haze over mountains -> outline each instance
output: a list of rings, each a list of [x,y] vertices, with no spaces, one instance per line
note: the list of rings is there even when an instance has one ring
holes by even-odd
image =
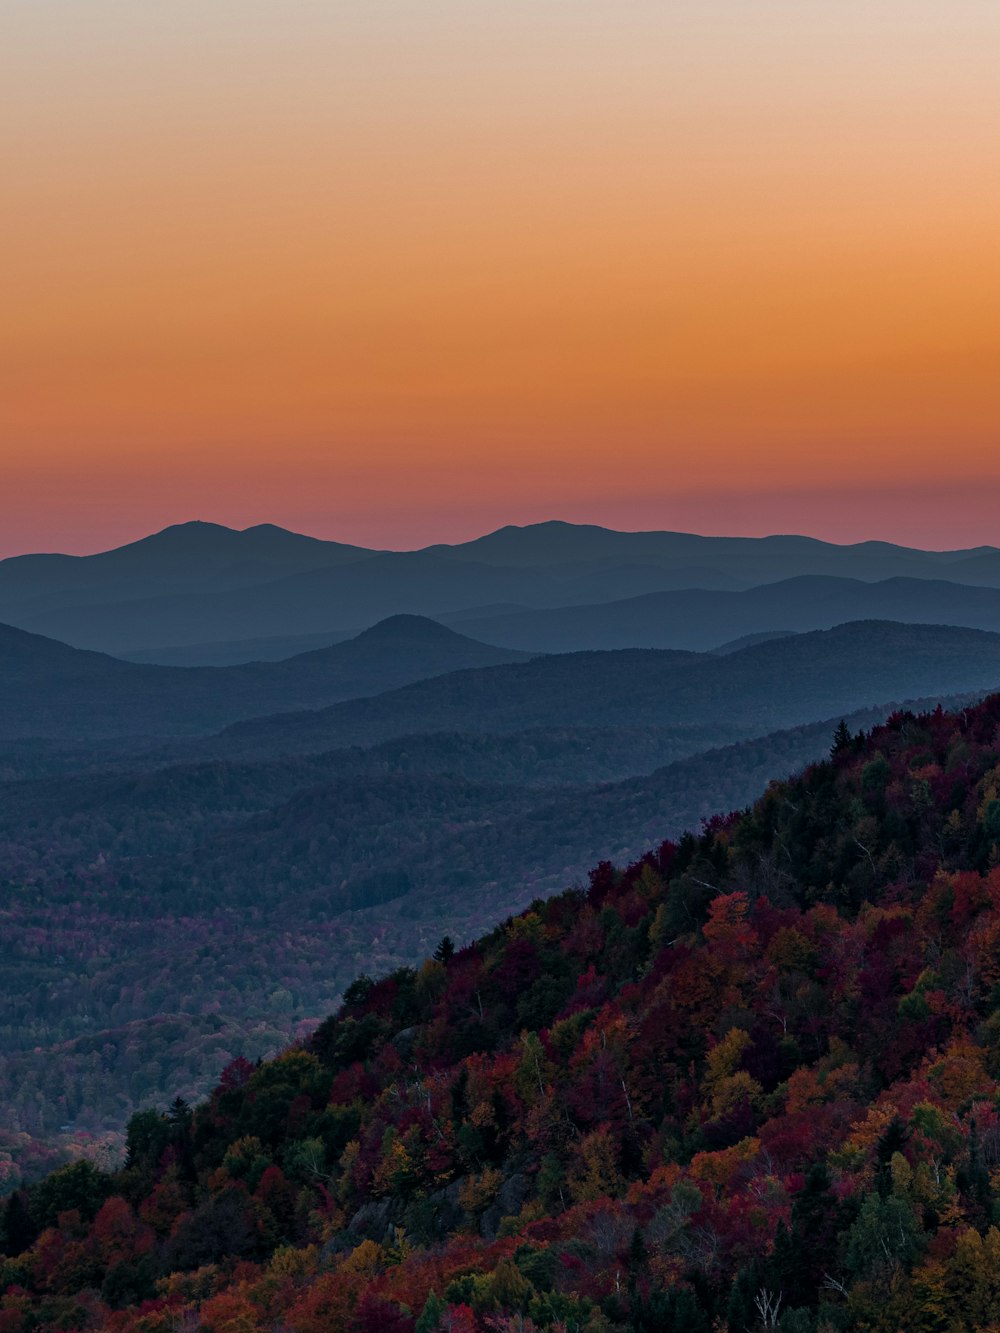
[[[680,648],[703,651],[719,647],[723,626],[734,638],[766,633],[826,629],[852,619],[889,619],[910,623],[959,625],[1000,631],[1000,590],[989,587],[967,586],[938,579],[896,578],[874,582],[823,575],[803,575],[737,592],[698,589],[649,593],[628,599],[583,606],[507,610],[484,615],[467,613],[443,619],[468,634],[502,645],[540,652],[560,652],[627,647]]]
[[[803,538],[722,539],[545,524],[418,552],[368,552],[262,526],[242,533],[197,523],[95,557],[28,556],[0,564],[0,700],[0,880],[5,887],[0,1004],[0,1116],[38,1153],[90,1131],[119,1131],[133,1108],[203,1093],[229,1055],[261,1056],[323,1016],[355,973],[419,961],[445,932],[470,938],[531,899],[578,880],[596,859],[634,860],[651,842],[756,796],[767,781],[825,753],[837,718],[865,727],[907,700],[973,699],[1000,686],[1000,587],[987,586],[1000,551],[929,553],[876,543],[841,548]],[[137,657],[156,658],[156,642],[172,664],[126,660],[101,649],[132,643]]]
[[[348,745],[368,745],[416,732],[463,731],[511,732],[542,725],[624,726],[709,725],[724,720],[758,734],[896,699],[989,690],[1000,684],[1000,635],[944,626],[909,626],[888,622],[855,622],[831,630],[774,639],[723,655],[661,650],[623,650],[539,656],[521,664],[461,672],[320,710],[248,720],[233,725],[213,739],[190,743],[194,751],[226,757],[313,752]]]
[[[506,528],[464,544],[431,546],[415,552],[375,551],[307,537],[266,524],[238,532],[208,523],[185,523],[116,550],[91,556],[27,555],[0,562],[0,621],[82,647],[150,657],[160,647],[172,665],[235,662],[234,643],[251,655],[276,658],[321,645],[402,612],[441,617],[471,616],[478,625],[524,610],[611,603],[647,594],[694,589],[726,594],[807,575],[870,582],[917,578],[1000,590],[1000,550],[990,547],[935,553],[875,541],[842,547],[803,537],[723,538],[666,532],[630,533],[565,522]],[[930,594],[926,610],[919,609],[920,590],[885,588],[877,606],[863,604],[860,590],[847,586],[839,590],[839,619],[895,615],[893,597],[918,608],[917,619],[935,620],[942,593]],[[955,610],[980,627],[998,627],[989,599]],[[746,633],[795,627],[781,623],[758,623],[748,610]],[[511,634],[535,633],[529,617],[528,625],[506,625]],[[577,637],[564,637],[559,647],[591,646]],[[824,628],[833,623],[803,622],[798,628]],[[721,625],[716,643],[735,637]],[[642,646],[626,636],[613,646]],[[728,604],[719,602],[717,614],[728,614]]]
[[[129,663],[104,654],[78,649],[6,626],[0,628],[0,739],[36,738],[78,739],[144,735],[165,736],[214,730],[238,718],[256,716],[291,707],[317,708],[334,701],[371,693],[460,668],[526,660],[527,655],[478,643],[428,619],[397,615],[345,642],[275,663],[249,663],[222,668],[179,668]]]

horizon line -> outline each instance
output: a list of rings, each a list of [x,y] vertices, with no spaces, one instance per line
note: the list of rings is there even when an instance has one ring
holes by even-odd
[[[324,544],[345,546],[373,554],[417,554],[439,548],[455,549],[470,545],[507,531],[526,531],[547,527],[585,529],[625,536],[667,536],[688,537],[706,541],[734,541],[759,542],[777,540],[798,540],[841,549],[848,549],[869,545],[879,545],[934,554],[970,553],[1000,551],[1000,546],[982,543],[967,547],[939,547],[911,545],[878,537],[865,538],[858,541],[839,542],[800,531],[779,531],[753,535],[739,532],[708,533],[676,528],[624,528],[589,522],[552,518],[525,523],[505,523],[462,541],[435,541],[412,547],[365,546],[355,542],[320,536],[267,520],[240,527],[205,518],[189,518],[175,521],[131,539],[111,546],[76,552],[40,549],[17,551],[0,557],[0,564],[13,560],[43,558],[87,559],[124,550],[176,530],[187,528],[209,528],[237,535],[268,529]]]

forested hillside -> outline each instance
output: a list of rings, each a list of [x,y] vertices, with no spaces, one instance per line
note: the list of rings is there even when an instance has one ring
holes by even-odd
[[[389,1333],[655,1330],[916,1333],[995,1329],[1000,1289],[1000,695],[958,712],[897,713],[866,737],[837,727],[830,758],[770,787],[753,808],[661,845],[622,868],[598,864],[585,887],[533,905],[464,949],[445,938],[423,964],[352,984],[338,1013],[271,1063],[230,1062],[208,1102],[140,1113],[130,1122],[126,1165],[111,1174],[79,1162],[12,1196],[2,1212],[4,1331],[99,1329],[136,1333],[176,1330]]]

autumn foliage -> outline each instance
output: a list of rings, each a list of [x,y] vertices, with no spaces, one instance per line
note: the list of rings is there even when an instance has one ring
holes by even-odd
[[[712,1330],[823,1333],[846,1329],[935,1333],[1000,1329],[1000,695],[960,714],[899,714],[865,738],[838,730],[830,760],[770,788],[752,810],[719,819],[622,870],[601,864],[587,887],[537,904],[477,942],[375,981],[361,976],[313,1037],[266,1064],[231,1063],[208,1102],[133,1116],[124,1167],[109,1174],[80,1161],[9,1197],[3,1209],[0,1333],[59,1330],[357,1333]]]

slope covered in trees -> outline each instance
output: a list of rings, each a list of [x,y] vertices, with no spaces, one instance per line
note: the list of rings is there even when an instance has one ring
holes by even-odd
[[[654,1330],[927,1333],[994,1329],[1000,1282],[1000,695],[957,713],[898,713],[865,738],[838,727],[831,757],[772,787],[752,808],[661,846],[622,869],[599,864],[585,889],[538,902],[462,950],[443,940],[433,960],[350,986],[339,1012],[273,1062],[231,1062],[208,1102],[140,1113],[129,1126],[127,1164],[111,1174],[79,1162],[12,1196],[3,1213],[3,1330],[96,1328],[135,1333],[176,1330],[392,1333]]]

